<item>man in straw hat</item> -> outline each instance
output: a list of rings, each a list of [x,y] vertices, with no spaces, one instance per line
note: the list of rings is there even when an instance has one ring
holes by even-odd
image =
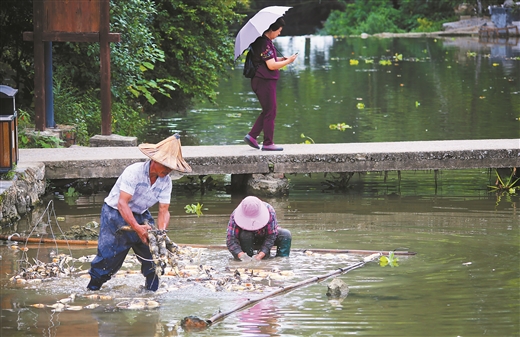
[[[252,258],[258,260],[270,257],[270,251],[273,246],[277,246],[276,256],[281,257],[289,256],[292,238],[290,231],[282,228],[278,226],[275,210],[269,203],[265,202],[254,196],[245,197],[231,215],[227,229],[227,247],[234,258],[244,261]],[[255,256],[255,249],[257,252]]]
[[[157,229],[164,230],[168,227],[170,218],[169,207],[172,189],[172,180],[169,174],[174,170],[182,172],[191,172],[191,167],[182,159],[180,136],[176,134],[156,144],[140,144],[138,149],[151,159],[144,162],[135,163],[127,167],[118,178],[109,195],[105,198],[101,213],[100,224],[100,232],[97,255],[93,260],[89,272],[91,279],[87,287],[90,290],[97,290],[120,269],[128,252],[131,247],[142,264],[141,271],[146,279],[145,288],[155,292],[160,284],[152,263],[152,257],[148,244],[148,230],[153,228],[145,223],[155,225],[154,221],[148,208],[159,203],[159,208],[157,220]],[[130,226],[134,231],[124,231],[119,229],[123,226]]]

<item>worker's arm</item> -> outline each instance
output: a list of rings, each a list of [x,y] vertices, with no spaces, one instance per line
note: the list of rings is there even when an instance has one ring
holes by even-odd
[[[159,203],[159,211],[157,221],[157,228],[160,230],[166,230],[168,226],[170,218],[169,205],[170,204]]]
[[[121,215],[127,224],[131,226],[132,228],[137,234],[143,243],[148,244],[148,230],[152,228],[147,225],[139,225],[134,216],[129,206],[129,203],[132,198],[132,195],[126,192],[122,191],[121,190],[120,195],[118,202],[118,210]]]

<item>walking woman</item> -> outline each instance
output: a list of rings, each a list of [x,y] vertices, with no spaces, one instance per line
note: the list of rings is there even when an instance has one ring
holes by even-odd
[[[297,54],[294,54],[288,57],[277,57],[276,50],[272,41],[279,36],[285,24],[284,18],[279,18],[266,30],[262,36],[258,37],[252,45],[254,53],[253,61],[257,68],[255,75],[251,80],[252,89],[257,96],[262,108],[262,112],[258,117],[249,133],[245,136],[244,141],[253,148],[261,149],[256,139],[263,130],[263,142],[262,151],[282,151],[284,148],[274,145],[274,136],[275,120],[277,112],[276,85],[279,78],[279,69],[295,61]]]

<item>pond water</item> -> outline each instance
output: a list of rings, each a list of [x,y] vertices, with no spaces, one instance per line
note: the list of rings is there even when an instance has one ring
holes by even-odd
[[[0,336],[345,336],[516,336],[520,335],[520,239],[519,197],[503,192],[490,194],[488,186],[496,183],[495,171],[486,170],[434,171],[354,174],[346,189],[329,189],[326,183],[340,179],[335,175],[290,175],[291,188],[288,196],[266,199],[275,207],[280,225],[292,231],[294,249],[289,258],[268,260],[249,267],[290,271],[295,275],[275,282],[274,287],[305,280],[354,264],[365,256],[357,254],[305,254],[303,250],[323,249],[408,250],[418,254],[398,257],[399,267],[381,267],[375,261],[337,277],[349,285],[348,297],[336,300],[325,296],[330,278],[266,300],[231,315],[200,332],[186,331],[178,326],[182,318],[191,315],[206,319],[265,293],[213,291],[194,281],[190,287],[154,294],[141,291],[144,278],[138,274],[128,274],[107,282],[99,293],[113,298],[105,301],[90,299],[85,289],[88,279],[79,274],[39,284],[15,285],[8,280],[16,273],[23,252],[4,243],[0,245]],[[303,143],[302,133],[319,143],[461,139],[518,138],[520,110],[520,57],[518,46],[488,45],[465,39],[337,39],[330,37],[281,37],[276,40],[281,53],[299,51],[301,59],[283,74],[279,84],[279,113],[276,132],[277,143]],[[149,136],[152,141],[177,130],[183,134],[183,145],[239,144],[259,111],[257,102],[239,68],[231,71],[232,80],[222,83],[216,106],[200,104],[183,116],[165,114],[158,117]],[[227,194],[230,176],[216,176],[216,186],[202,194],[186,177],[174,184],[169,235],[174,242],[191,245],[224,245],[227,220],[243,196]],[[97,220],[106,191],[69,200],[49,195],[42,207],[1,233],[29,235],[51,201],[56,227],[36,228],[41,232],[59,232]],[[194,263],[214,266],[218,270],[241,267],[225,249],[205,249]],[[157,309],[117,310],[117,304],[132,298],[153,299],[161,304]],[[83,307],[78,311],[57,311],[50,307],[34,308],[34,304],[52,305],[71,294],[77,294],[73,305]],[[47,260],[57,247],[31,245],[26,255]],[[96,249],[59,247],[57,251],[78,258],[95,254]],[[186,214],[184,205],[203,203],[203,215]],[[389,59],[398,52],[404,59],[387,67],[379,64],[380,58]],[[329,124],[344,123],[353,127],[345,131],[331,130]],[[173,278],[162,277],[162,289],[174,283]],[[95,309],[83,308],[92,304],[101,304]],[[350,59],[360,60],[358,65],[350,65]],[[361,58],[374,59],[374,63],[367,63]],[[87,271],[88,262],[78,266]]]
[[[139,273],[111,279],[99,293],[114,298],[106,301],[84,298],[91,294],[85,290],[88,279],[78,275],[33,285],[14,286],[8,279],[16,272],[22,252],[0,244],[1,336],[176,336],[339,336],[344,335],[383,336],[516,336],[520,331],[519,254],[520,250],[519,197],[488,193],[486,186],[495,182],[488,170],[460,172],[444,171],[438,175],[436,192],[433,172],[402,172],[400,184],[396,174],[390,173],[387,178],[377,174],[353,176],[349,191],[322,190],[323,177],[292,176],[293,189],[288,197],[265,199],[276,208],[280,225],[292,231],[294,250],[289,258],[268,260],[249,267],[270,270],[275,269],[292,271],[294,276],[278,283],[288,285],[349,266],[361,260],[365,256],[353,254],[333,254],[305,255],[303,249],[360,249],[388,251],[401,248],[418,253],[412,256],[399,256],[399,267],[382,267],[374,262],[339,276],[350,288],[348,296],[339,300],[329,299],[326,295],[328,279],[266,300],[231,315],[200,332],[184,331],[178,324],[184,317],[195,316],[206,319],[266,293],[213,291],[194,282],[192,286],[159,294],[150,294],[141,290],[144,279]],[[175,242],[185,244],[224,245],[227,219],[240,200],[218,188],[201,196],[176,185],[169,234]],[[100,193],[92,196],[82,196],[73,204],[54,198],[53,204],[62,230],[66,232],[72,226],[98,220],[102,200],[106,194]],[[241,267],[225,249],[205,249],[196,263],[212,266],[218,270]],[[55,312],[53,308],[33,308],[34,304],[52,305],[71,294],[77,294],[73,306],[101,305],[95,309]],[[152,299],[160,303],[160,308],[141,310],[115,310],[116,305],[130,298]],[[26,254],[45,260],[56,247],[32,245]],[[13,230],[27,236],[37,219],[20,221]],[[184,213],[183,205],[203,203],[203,216]],[[95,248],[73,248],[70,254],[76,258],[95,254]],[[172,285],[172,278],[162,277],[163,287]],[[69,253],[68,247],[58,247],[58,253]],[[79,264],[83,271],[89,269],[89,263]]]
[[[343,143],[434,140],[519,138],[520,96],[520,41],[511,39],[501,44],[479,43],[476,39],[460,37],[442,39],[424,38],[367,39],[355,38],[336,38],[329,36],[281,37],[275,39],[278,50],[284,55],[299,52],[298,60],[281,73],[277,93],[278,110],[275,132],[275,143],[284,144],[303,143],[307,138],[301,138],[302,134],[316,143]],[[242,76],[242,65],[239,61],[236,69],[230,72],[230,78],[222,80],[215,106],[209,103],[198,105],[186,114],[179,115],[166,111],[155,118],[147,141],[156,142],[175,132],[181,133],[183,145],[211,145],[240,144],[261,110],[255,94],[251,91],[250,80]],[[331,125],[343,123],[353,127],[342,131],[329,129]]]

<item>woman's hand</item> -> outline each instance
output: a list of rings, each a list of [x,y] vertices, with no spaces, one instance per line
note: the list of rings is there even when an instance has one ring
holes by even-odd
[[[244,252],[242,252],[237,255],[238,259],[242,261],[243,262],[250,261],[253,259]]]
[[[253,256],[253,259],[260,261],[261,260],[265,257],[265,253],[261,252],[259,252],[259,253]]]
[[[292,55],[285,59],[288,61],[288,64],[293,63],[296,59],[298,55],[298,53],[296,53]]]

